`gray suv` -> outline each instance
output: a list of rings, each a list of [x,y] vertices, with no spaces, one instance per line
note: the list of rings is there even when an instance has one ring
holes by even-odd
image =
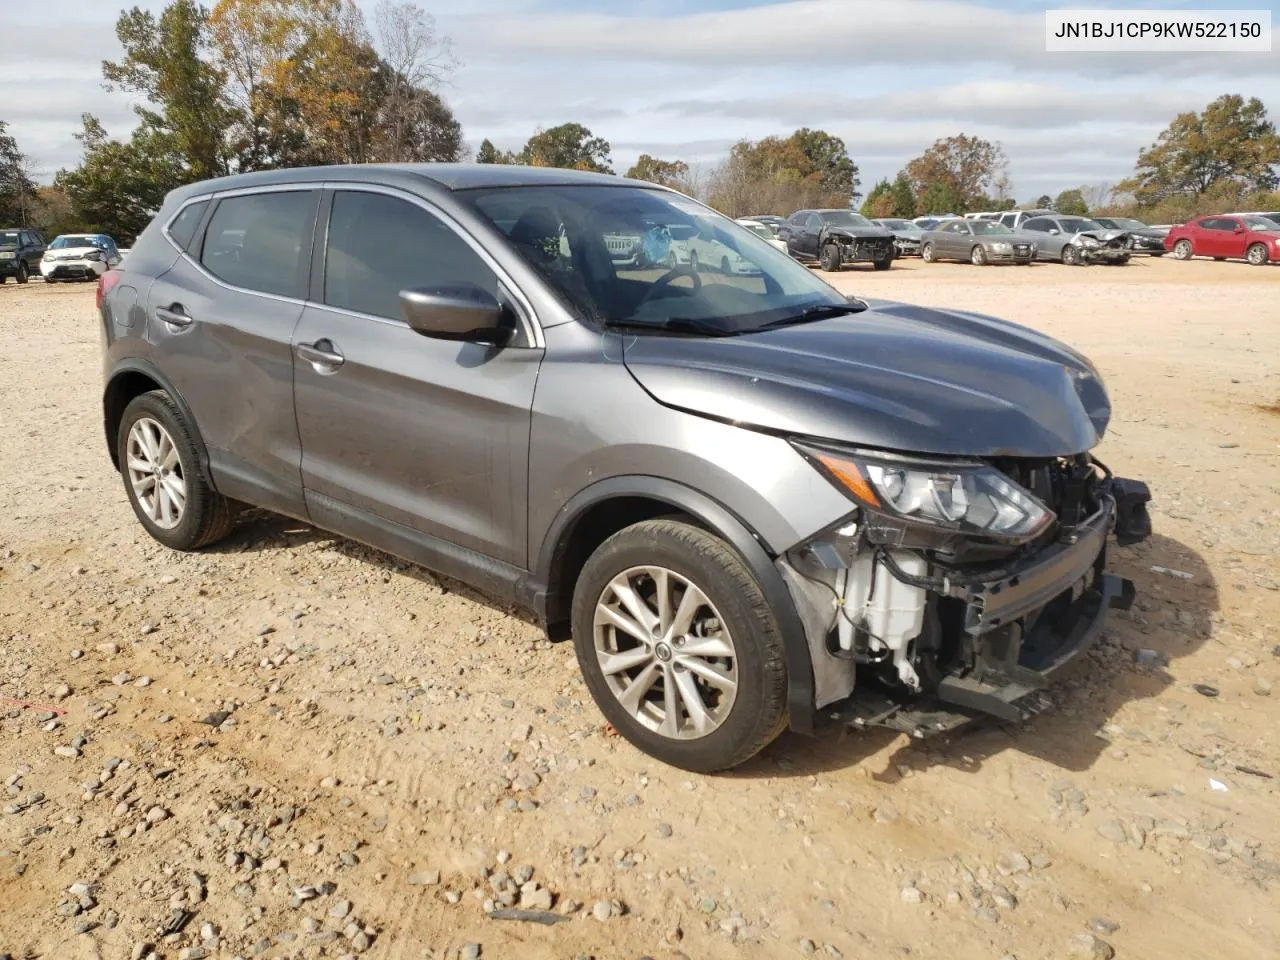
[[[924,735],[984,713],[1015,720],[1039,708],[1039,691],[1098,637],[1106,609],[1132,601],[1132,585],[1103,571],[1109,535],[1133,543],[1149,533],[1146,486],[1117,478],[1089,454],[1111,417],[1100,375],[1081,355],[1039,333],[981,315],[848,298],[760,237],[678,192],[616,177],[494,164],[298,168],[200,183],[173,192],[121,267],[104,274],[99,289],[106,383],[103,404],[107,443],[139,522],[163,545],[193,551],[227,535],[242,504],[269,509],[366,543],[534,611],[554,639],[572,637],[585,681],[606,718],[637,747],[677,767],[708,772],[744,762],[788,726],[807,733],[832,723],[885,724]],[[659,248],[680,233],[704,232],[748,262],[752,270],[706,273]],[[605,238],[641,236],[647,252],[640,264],[616,264]]]

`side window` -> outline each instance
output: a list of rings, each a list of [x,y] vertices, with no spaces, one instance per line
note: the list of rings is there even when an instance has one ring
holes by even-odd
[[[1023,230],[1042,232],[1047,232],[1053,225],[1052,221],[1041,218],[1036,218],[1026,221],[1022,226]]]
[[[1016,226],[1017,214],[1004,214],[999,218],[999,222],[1006,226],[1012,228]]]
[[[408,201],[378,193],[339,191],[334,196],[329,224],[324,285],[324,302],[331,306],[395,320],[402,319],[399,297],[400,290],[473,284],[497,297],[498,277],[481,258],[451,227],[424,209]]]
[[[300,296],[302,288],[302,267],[309,252],[317,195],[316,191],[285,191],[229,197],[220,201],[209,224],[201,257],[202,264],[215,276],[231,285],[255,291],[284,296]]]
[[[816,232],[820,231],[822,226],[822,218],[817,214],[810,214],[807,221],[807,229]]]
[[[193,239],[197,228],[203,217],[209,201],[205,200],[187,205],[169,223],[167,229],[171,238],[184,250],[189,248]]]

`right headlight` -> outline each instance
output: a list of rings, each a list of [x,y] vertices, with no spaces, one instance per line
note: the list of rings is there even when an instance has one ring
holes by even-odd
[[[997,241],[992,244],[993,249],[997,252],[1008,253],[1012,251],[1012,245],[1007,242]]]
[[[878,454],[838,452],[796,443],[797,448],[831,480],[865,508],[909,523],[924,525],[958,533],[1020,542],[1034,538],[1053,522],[1055,514],[1029,492],[992,467],[980,462],[947,462]]]

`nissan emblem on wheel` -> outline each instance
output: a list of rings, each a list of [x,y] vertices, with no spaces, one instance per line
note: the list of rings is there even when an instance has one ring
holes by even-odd
[[[669,188],[607,175],[511,165],[420,164],[284,169],[197,183],[172,192],[127,256],[100,276],[106,444],[141,527],[169,549],[194,551],[227,536],[245,506],[276,512],[373,546],[533,613],[553,639],[571,639],[584,680],[604,718],[637,748],[672,766],[709,773],[744,763],[787,728],[813,734],[827,725],[883,725],[923,736],[987,715],[1014,722],[1043,708],[1044,694],[1099,638],[1108,610],[1132,603],[1133,584],[1107,571],[1109,553],[1150,535],[1147,486],[1117,475],[1093,455],[1113,415],[1099,370],[1069,346],[1011,322],[969,312],[847,297],[795,258],[890,265],[896,234],[842,211],[801,211],[781,230],[786,247]]]

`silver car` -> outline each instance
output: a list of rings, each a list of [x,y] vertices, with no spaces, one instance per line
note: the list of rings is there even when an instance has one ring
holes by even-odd
[[[1099,263],[1127,264],[1133,251],[1133,239],[1127,231],[1107,228],[1092,220],[1080,217],[1055,215],[1033,218],[1022,225],[1021,229],[1037,238],[1038,259],[1054,261],[1069,265]]]
[[[980,266],[996,263],[1030,264],[1037,254],[1036,242],[1031,238],[992,221],[972,219],[953,219],[941,223],[923,234],[921,242],[921,256],[927,263],[942,260],[964,260]]]

